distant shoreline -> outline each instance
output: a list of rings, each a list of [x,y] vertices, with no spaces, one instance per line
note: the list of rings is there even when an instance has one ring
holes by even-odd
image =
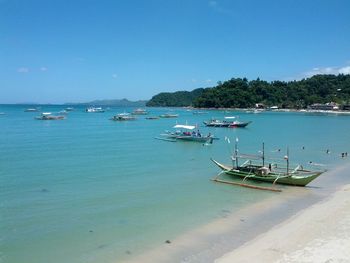
[[[350,111],[343,111],[339,110],[335,111],[329,110],[320,110],[300,109],[276,109],[272,110],[266,109],[244,108],[202,108],[184,107],[177,107],[180,108],[196,110],[217,110],[224,111],[222,110],[229,111],[252,111],[257,110],[261,112],[288,112],[307,113],[313,113],[332,114],[350,114]],[[178,108],[176,107],[168,107],[171,108]]]

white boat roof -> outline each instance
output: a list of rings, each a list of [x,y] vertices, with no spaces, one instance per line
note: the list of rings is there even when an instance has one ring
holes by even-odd
[[[235,119],[237,117],[233,116],[228,116],[223,118],[227,119]]]
[[[51,115],[53,113],[49,112],[43,112],[42,115]]]
[[[196,128],[196,126],[186,125],[175,125],[173,128],[187,129],[192,130]]]

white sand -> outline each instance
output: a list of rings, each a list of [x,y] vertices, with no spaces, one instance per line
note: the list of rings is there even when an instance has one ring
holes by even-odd
[[[347,185],[338,191],[328,199],[320,203],[314,205],[301,211],[291,218],[229,253],[216,260],[215,263],[250,262],[327,262],[350,262],[350,185]]]
[[[188,263],[195,263],[268,262],[328,262],[350,262],[350,184],[343,187],[331,195],[328,188],[335,187],[334,183],[339,185],[345,176],[349,176],[350,166],[346,164],[326,173],[311,187],[289,187],[284,189],[282,193],[277,193],[268,198],[238,210],[233,209],[218,219],[182,234],[172,239],[170,245],[161,240],[159,246],[151,248],[144,253],[132,255],[122,262],[135,263],[141,262],[146,263],[171,263],[175,262]],[[324,201],[315,203],[319,198]],[[325,195],[329,195],[326,199],[323,199]],[[342,175],[339,179],[338,175]]]

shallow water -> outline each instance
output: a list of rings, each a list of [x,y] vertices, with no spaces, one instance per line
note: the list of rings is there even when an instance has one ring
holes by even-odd
[[[26,105],[0,105],[0,112],[6,112],[0,118],[0,234],[1,240],[0,259],[4,262],[114,262],[136,255],[174,238],[182,233],[223,216],[223,211],[242,208],[274,195],[274,193],[212,183],[209,179],[219,172],[210,161],[210,157],[229,164],[232,145],[223,140],[226,135],[233,142],[238,136],[240,152],[257,153],[265,141],[266,154],[275,157],[284,157],[288,145],[291,162],[322,164],[322,168],[332,169],[349,161],[340,157],[340,152],[350,152],[350,116],[315,115],[302,113],[265,112],[260,114],[249,114],[242,112],[211,111],[204,115],[195,115],[183,109],[172,109],[181,116],[176,119],[145,120],[143,115],[130,122],[115,122],[108,119],[115,114],[133,109],[113,108],[104,113],[85,113],[83,107],[78,107],[67,115],[67,119],[60,121],[39,121],[33,119],[38,113],[24,112]],[[169,142],[154,140],[158,135],[176,123],[199,124],[202,133],[212,132],[221,139],[207,147],[199,143]],[[234,115],[240,119],[253,121],[246,129],[209,128],[201,127],[202,121],[214,117],[220,118]],[[332,182],[335,186],[348,178],[339,176],[335,178],[319,178],[320,182]],[[42,111],[58,112],[64,106],[42,106]],[[158,115],[170,110],[149,108],[151,115]],[[320,187],[317,180],[309,185]],[[328,148],[331,152],[326,154]]]

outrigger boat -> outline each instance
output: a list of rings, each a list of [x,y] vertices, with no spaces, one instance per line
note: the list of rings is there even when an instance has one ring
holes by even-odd
[[[118,114],[112,117],[111,120],[116,121],[123,121],[136,120],[136,117],[133,116],[128,113],[120,113],[122,114]]]
[[[266,182],[274,184],[280,184],[298,186],[305,186],[322,174],[326,170],[313,171],[304,169],[302,165],[298,165],[293,168],[290,167],[289,160],[289,152],[287,149],[287,155],[283,158],[286,162],[286,166],[274,162],[269,163],[266,167],[266,160],[264,152],[264,143],[263,148],[262,155],[248,155],[242,154],[238,155],[237,140],[236,140],[234,156],[232,156],[233,166],[227,166],[220,163],[213,159],[211,159],[222,171],[219,175],[223,173],[236,178],[242,178],[243,182],[247,180],[252,180]],[[239,158],[247,159],[244,163],[240,165],[239,162]],[[230,182],[219,180],[217,176],[214,181],[228,183]],[[248,187],[251,185],[241,185]],[[263,190],[272,190],[270,188]]]
[[[134,115],[147,115],[148,113],[145,109],[137,108],[139,109],[135,109],[132,113]]]
[[[177,130],[173,131],[166,131],[166,133],[165,134],[161,134],[162,137],[156,137],[156,139],[170,141],[174,141],[174,142],[178,140],[183,141],[190,141],[204,143],[209,143],[211,144],[215,138],[209,133],[208,135],[204,136],[197,130],[197,132],[194,131],[196,127],[197,126],[185,125],[180,125],[176,124],[173,128]]]
[[[86,109],[86,112],[91,113],[103,113],[106,111],[101,107],[90,107]]]
[[[167,113],[165,114],[159,115],[160,118],[176,118],[180,115],[178,114]]]
[[[37,112],[40,110],[37,108],[29,108],[24,110],[26,111],[24,112]]]
[[[237,117],[225,117],[225,120],[222,120],[212,119],[208,121],[205,121],[203,122],[206,126],[211,127],[225,127],[232,128],[241,127],[245,127],[251,123],[251,121],[247,122],[243,122],[235,120],[234,121],[231,119],[235,119]]]
[[[157,116],[148,116],[150,117],[146,117],[145,119],[150,120],[156,120],[160,118]]]
[[[61,120],[65,119],[65,116],[60,116],[50,115],[53,113],[48,112],[44,112],[40,115],[42,116],[38,116],[34,118],[38,120]]]

